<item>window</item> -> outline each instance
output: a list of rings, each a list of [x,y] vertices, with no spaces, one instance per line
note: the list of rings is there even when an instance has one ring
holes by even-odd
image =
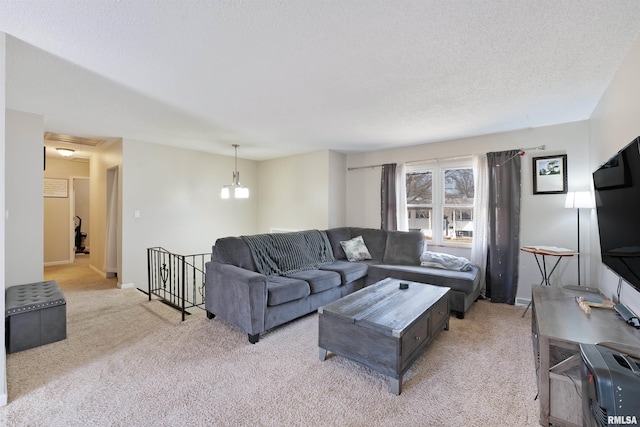
[[[407,199],[408,221],[408,226],[410,230],[422,230],[426,238],[431,240],[433,235],[432,212],[433,203],[432,190],[432,171],[418,171],[409,173],[408,171],[406,177]]]
[[[473,222],[474,182],[473,169],[467,165],[432,165],[426,166],[407,167],[406,178],[408,221],[409,229],[422,231],[426,239],[433,244],[471,244],[473,236]]]

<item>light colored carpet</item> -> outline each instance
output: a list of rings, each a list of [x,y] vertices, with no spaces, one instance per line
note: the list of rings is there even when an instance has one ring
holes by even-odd
[[[452,318],[449,331],[443,331],[405,376],[401,396],[392,394],[385,376],[340,357],[331,356],[324,362],[319,361],[317,343],[317,314],[312,314],[262,335],[259,344],[250,345],[245,334],[218,319],[208,320],[201,310],[182,323],[178,312],[157,301],[148,301],[145,295],[134,289],[115,290],[88,273],[86,280],[94,280],[97,288],[74,286],[64,290],[67,300],[68,338],[63,341],[9,355],[7,361],[9,404],[0,410],[0,421],[9,426],[314,426],[537,426],[538,412],[529,315],[521,319],[522,308],[482,301],[474,304],[464,320]]]

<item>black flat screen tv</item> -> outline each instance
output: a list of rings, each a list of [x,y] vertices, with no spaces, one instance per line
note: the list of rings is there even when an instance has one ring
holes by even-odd
[[[593,179],[602,262],[611,270],[635,289],[640,291],[640,136],[622,149],[593,173]]]

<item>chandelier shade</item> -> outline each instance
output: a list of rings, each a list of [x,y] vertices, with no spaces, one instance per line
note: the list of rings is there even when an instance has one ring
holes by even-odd
[[[220,196],[223,199],[228,199],[232,198],[239,199],[249,198],[249,189],[245,187],[240,184],[240,175],[237,169],[237,149],[240,145],[233,144],[235,151],[235,157],[234,155],[235,164],[232,183],[228,185],[224,185],[221,189]]]

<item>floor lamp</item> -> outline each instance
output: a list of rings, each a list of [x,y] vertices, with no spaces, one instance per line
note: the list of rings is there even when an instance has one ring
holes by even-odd
[[[580,254],[581,250],[580,241],[580,208],[586,208],[591,209],[595,207],[595,204],[592,195],[590,191],[576,191],[567,193],[565,204],[565,208],[571,208],[576,209],[577,213],[577,250],[578,272],[578,286],[581,286],[581,275]]]

